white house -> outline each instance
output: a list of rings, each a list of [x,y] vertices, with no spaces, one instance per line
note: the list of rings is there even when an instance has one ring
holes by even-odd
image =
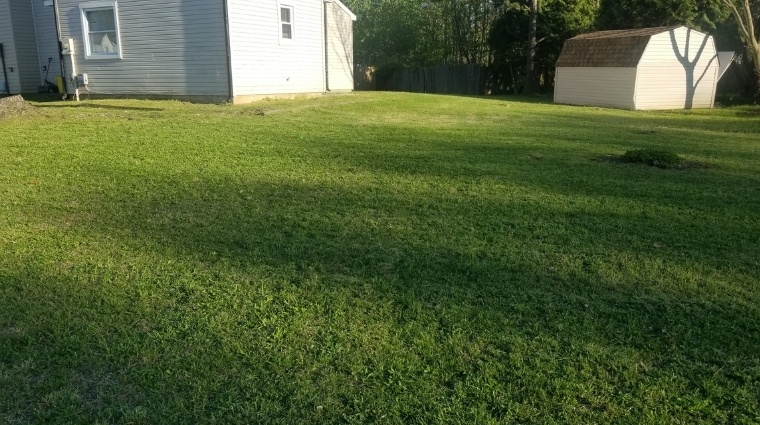
[[[67,0],[0,0],[0,40],[5,54],[6,72],[0,78],[6,80],[11,93],[35,93],[46,77],[53,83],[58,75],[63,77],[68,95],[164,97],[215,102],[222,101],[245,102],[261,98],[353,90],[353,22],[357,17],[339,0]]]
[[[717,83],[733,59],[733,52],[717,52],[713,37],[682,26],[625,30],[603,31],[580,35],[566,41],[556,64],[555,89],[554,99],[555,103],[612,107],[628,109],[669,109],[710,108],[714,105]]]

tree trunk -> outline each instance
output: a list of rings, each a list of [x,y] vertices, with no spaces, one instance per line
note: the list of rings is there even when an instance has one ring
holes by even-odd
[[[744,0],[743,8],[745,21],[744,26],[746,29],[745,41],[750,55],[753,62],[753,66],[755,77],[755,81],[757,89],[756,97],[760,101],[760,42],[755,35],[755,22],[754,22],[750,7],[749,0]]]
[[[760,98],[760,42],[753,37],[747,37],[746,42],[747,52],[752,62],[755,77],[756,91],[755,95],[758,101]],[[750,24],[754,31],[753,23]]]
[[[530,0],[529,27],[528,32],[527,55],[527,59],[525,73],[525,83],[523,92],[526,94],[535,93],[538,87],[535,69],[536,42],[538,7],[538,0]]]
[[[755,24],[749,0],[722,0],[730,9],[734,17],[739,28],[740,35],[745,44],[748,53],[753,63],[753,67],[758,91],[756,95],[760,100],[760,40],[756,37]]]
[[[760,100],[760,48],[756,47],[755,51],[751,53],[753,53],[753,59],[754,63],[753,64],[755,75],[755,81],[757,90],[756,95],[757,99]]]

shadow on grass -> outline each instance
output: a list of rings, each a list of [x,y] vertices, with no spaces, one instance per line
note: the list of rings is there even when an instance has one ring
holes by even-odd
[[[459,98],[509,102],[520,103],[535,104],[554,105],[553,99],[553,95],[549,94],[539,94],[531,95],[515,94],[493,95],[475,95],[453,94],[430,94],[437,96],[455,97]],[[423,95],[423,93],[414,93],[419,95]]]
[[[21,271],[3,276],[7,295],[0,298],[0,309],[18,315],[9,320],[41,324],[31,333],[5,328],[2,348],[6,375],[24,380],[26,391],[58,394],[47,406],[101,417],[100,409],[112,409],[115,417],[139,416],[141,405],[170,410],[183,407],[188,416],[211,414],[224,418],[268,419],[259,411],[225,410],[227,401],[241,397],[284,420],[314,409],[314,400],[326,394],[346,412],[380,411],[380,404],[403,400],[390,417],[403,420],[425,408],[434,417],[444,406],[425,406],[425,391],[464,409],[469,405],[486,406],[491,419],[505,419],[510,408],[550,394],[548,403],[561,411],[584,403],[583,397],[603,398],[602,405],[632,410],[632,416],[656,408],[634,393],[676,379],[678,383],[656,401],[672,407],[686,400],[709,399],[716,409],[750,416],[756,396],[746,395],[758,369],[760,314],[756,306],[738,302],[729,294],[693,295],[693,291],[661,290],[618,269],[622,279],[609,278],[618,253],[644,259],[658,256],[656,252],[629,252],[632,235],[625,235],[631,217],[601,214],[613,234],[601,242],[611,255],[592,254],[558,261],[570,251],[551,245],[562,241],[586,247],[595,236],[571,231],[576,213],[508,200],[420,199],[382,191],[369,194],[336,185],[260,182],[159,180],[142,181],[150,190],[130,195],[127,186],[114,197],[92,193],[83,209],[58,218],[93,241],[114,241],[126,251],[137,245],[140,253],[195,263],[192,280],[135,270],[149,279],[131,288],[128,274],[118,275],[129,255],[102,270],[56,268]],[[380,358],[371,328],[379,322],[395,331],[419,329],[435,342],[426,346],[415,335],[387,337],[403,347]],[[419,363],[392,380],[386,372],[409,354]],[[668,233],[677,216],[648,217],[652,231]],[[238,280],[250,272],[263,269],[285,280]],[[40,359],[26,371],[17,368],[37,353],[64,359],[50,364]],[[604,397],[608,385],[633,393],[634,401]],[[293,322],[286,312],[290,301],[294,318],[313,308],[312,322]],[[253,306],[274,295],[273,314]],[[699,389],[708,380],[724,398],[715,398]],[[352,376],[350,360],[365,365],[361,376]],[[446,349],[469,350],[468,346],[482,347],[475,352],[451,356]],[[277,298],[276,291],[292,291],[302,298]],[[449,346],[446,340],[463,333],[461,345]],[[585,394],[576,393],[577,377],[584,377]],[[173,393],[185,398],[194,392],[197,398],[179,404]],[[367,303],[362,313],[353,310],[349,303]],[[330,375],[308,371],[310,367],[331,369]],[[42,421],[41,409],[23,411]],[[319,342],[326,343],[321,354],[310,351]],[[486,382],[491,390],[484,393],[475,382]],[[693,243],[707,242],[712,235],[701,235]],[[350,334],[367,332],[368,342]],[[689,268],[689,258],[672,262]],[[304,327],[316,327],[317,334],[304,333]],[[504,396],[493,400],[490,391]]]
[[[599,132],[600,128],[612,130],[631,131],[630,138],[656,139],[660,137],[671,137],[676,136],[676,140],[683,140],[692,141],[696,138],[692,134],[700,132],[721,138],[720,141],[729,141],[733,133],[746,133],[753,134],[760,131],[760,120],[747,119],[747,111],[753,108],[736,108],[719,110],[699,109],[684,111],[679,110],[651,111],[622,111],[611,109],[609,113],[597,114],[588,114],[581,118],[569,119],[567,115],[559,111],[548,111],[541,114],[542,118],[548,118],[558,123],[568,122],[566,129],[579,130],[585,129]],[[598,110],[604,108],[577,107],[583,110]],[[606,136],[618,136],[617,132],[612,132]],[[684,125],[683,119],[688,119],[689,125]],[[694,146],[697,150],[700,146]]]
[[[162,111],[165,109],[159,108],[113,105],[109,105],[100,103],[78,102],[72,102],[74,101],[68,103],[51,105],[42,103],[44,104],[34,105],[40,108],[78,108],[103,109],[121,111],[134,111],[155,112]]]
[[[648,214],[658,214],[665,210],[680,210],[672,219],[684,226],[663,226],[661,233],[664,239],[676,240],[692,236],[700,237],[693,247],[697,252],[710,242],[718,242],[727,247],[734,245],[735,252],[747,252],[735,244],[745,241],[754,244],[756,240],[748,230],[751,223],[740,220],[716,220],[721,217],[757,217],[760,210],[760,176],[710,164],[711,169],[665,170],[631,164],[599,163],[598,154],[579,157],[573,144],[569,143],[563,148],[545,145],[525,146],[521,144],[496,143],[489,145],[456,141],[435,141],[431,143],[413,141],[408,149],[402,146],[394,151],[383,145],[369,143],[356,147],[346,146],[337,156],[335,146],[314,153],[325,160],[335,160],[346,169],[378,175],[390,175],[402,178],[428,177],[447,179],[463,187],[492,184],[514,186],[520,190],[546,198],[556,197],[555,203],[562,204],[579,195],[575,202],[587,202],[585,215],[596,216],[595,205],[602,210],[618,202],[632,210],[630,233],[637,234],[633,224],[648,226]],[[702,222],[703,231],[693,233],[683,230],[700,226],[700,220],[711,215],[715,220]],[[735,258],[731,248],[726,248],[724,258]],[[709,262],[712,254],[702,259]]]
[[[752,177],[714,171],[693,174],[610,167],[565,155],[573,146],[544,153],[540,161],[529,156],[542,148],[439,142],[424,147],[411,136],[415,150],[373,149],[370,143],[351,149],[336,142],[320,146],[309,140],[287,145],[288,152],[304,150],[288,160],[340,167],[336,176],[320,175],[325,183],[311,183],[298,167],[288,182],[195,172],[183,175],[138,174],[126,167],[87,163],[87,173],[106,176],[107,184],[72,193],[58,208],[28,211],[48,233],[33,236],[55,241],[58,258],[36,258],[35,252],[9,251],[0,270],[0,387],[19,389],[14,398],[0,399],[0,422],[48,422],[105,421],[183,423],[210,416],[222,422],[532,422],[636,422],[647,416],[654,422],[726,421],[757,417],[760,338],[760,314],[756,302],[756,198]],[[404,178],[403,193],[384,179]],[[353,173],[377,177],[352,181]]]

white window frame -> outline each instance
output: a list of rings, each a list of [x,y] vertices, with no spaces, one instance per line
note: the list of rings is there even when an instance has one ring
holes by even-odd
[[[291,5],[287,4],[278,4],[277,13],[278,30],[279,36],[280,44],[293,44],[295,40],[296,36],[295,29],[295,15],[294,11],[295,7]],[[290,25],[291,31],[291,38],[285,38],[283,35],[283,25],[287,24]],[[290,9],[290,22],[286,22],[282,20],[282,9]]]
[[[80,12],[80,17],[82,28],[82,34],[85,60],[107,60],[122,59],[122,46],[120,34],[120,27],[117,1],[99,1],[95,2],[90,2],[79,4]],[[90,45],[89,28],[89,24],[86,13],[90,11],[105,10],[113,10],[116,36],[116,54],[110,54],[92,53],[92,46]]]

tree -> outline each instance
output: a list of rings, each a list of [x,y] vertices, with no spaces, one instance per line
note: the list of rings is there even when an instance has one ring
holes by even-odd
[[[551,88],[555,70],[554,65],[566,39],[593,29],[599,7],[599,0],[541,0],[538,6],[533,65],[534,77],[530,80],[535,84],[534,90]],[[524,2],[510,2],[493,24],[489,38],[489,44],[492,50],[493,62],[489,83],[492,93],[516,93],[524,87],[529,47],[527,46],[530,9]]]
[[[359,18],[354,29],[356,42],[355,55],[357,63],[382,67],[401,67],[464,63],[476,63],[487,65],[491,62],[491,52],[488,45],[488,34],[503,5],[505,0],[344,0]]]
[[[612,29],[624,29],[679,25],[683,25],[706,32],[713,32],[717,24],[725,20],[727,14],[722,0],[601,0],[597,25],[601,30]]]
[[[432,44],[435,33],[428,30],[429,13],[423,0],[347,0],[346,4],[359,17],[354,28],[355,46],[355,59],[357,63],[376,66],[418,66],[437,61],[438,48]]]
[[[526,54],[527,56],[525,72],[525,82],[523,92],[527,94],[533,93],[537,91],[537,85],[535,71],[536,46],[537,42],[536,36],[537,32],[538,6],[538,0],[529,0],[528,30],[527,47]]]
[[[747,51],[754,66],[755,76],[758,88],[758,97],[760,97],[760,35],[756,29],[755,26],[752,8],[750,4],[750,0],[723,0],[723,3],[728,7],[736,22],[739,29],[740,36],[745,44]]]

